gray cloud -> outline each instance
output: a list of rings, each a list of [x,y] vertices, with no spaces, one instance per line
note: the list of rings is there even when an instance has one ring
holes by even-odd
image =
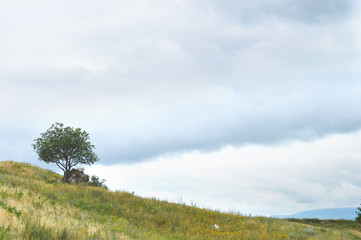
[[[227,15],[236,21],[241,21],[247,23],[256,23],[271,18],[277,18],[284,21],[293,21],[316,24],[342,20],[349,17],[350,13],[354,12],[357,1],[353,0],[349,0],[345,1],[341,0],[333,0],[329,1],[325,0],[315,2],[311,0],[291,1],[293,0],[281,0],[279,1],[232,1],[213,1],[215,8],[219,8],[223,10],[225,15]]]
[[[149,122],[147,126],[138,125],[133,132],[144,131],[141,138],[133,138],[131,133],[123,135],[130,138],[119,138],[118,150],[112,146],[114,153],[117,157],[106,157],[110,159],[123,159],[127,161],[146,159],[166,152],[191,150],[200,149],[205,151],[216,150],[226,145],[239,145],[252,143],[267,144],[273,144],[296,139],[301,139],[307,141],[326,136],[333,133],[351,132],[361,128],[361,115],[357,113],[357,107],[354,103],[358,101],[361,93],[361,89],[353,84],[352,89],[348,88],[343,92],[326,90],[322,88],[310,90],[304,89],[307,94],[299,89],[295,92],[291,92],[282,97],[277,95],[264,97],[261,92],[252,97],[248,96],[243,99],[237,98],[233,101],[216,105],[212,103],[184,111],[180,114],[174,113],[174,117],[166,116],[158,122]],[[174,105],[175,108],[181,109],[183,106]],[[243,101],[248,101],[245,107]],[[193,122],[190,126],[187,121]],[[295,94],[300,94],[296,99]],[[109,153],[113,151],[103,151]],[[120,130],[119,136],[122,135]]]
[[[355,1],[196,1],[169,1],[165,3],[145,1],[130,2],[108,1],[100,6],[95,0],[83,4],[64,1],[54,6],[42,1],[21,5],[5,4],[0,15],[12,24],[0,25],[6,33],[0,43],[0,79],[2,87],[0,91],[0,107],[5,116],[0,122],[4,129],[11,126],[36,137],[56,121],[82,128],[90,132],[103,162],[107,164],[143,161],[166,153],[199,149],[205,151],[216,150],[226,145],[242,145],[251,143],[274,144],[294,139],[310,140],[334,133],[349,132],[361,128],[361,117],[357,108],[361,93],[361,87],[359,83],[360,38],[355,29],[360,20],[351,11],[358,7]],[[4,158],[9,158],[26,145],[10,150],[9,146],[2,148]],[[3,133],[2,142],[11,133]],[[34,154],[18,158],[34,158]]]

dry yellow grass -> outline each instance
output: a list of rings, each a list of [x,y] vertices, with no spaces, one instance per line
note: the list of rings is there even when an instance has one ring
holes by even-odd
[[[35,167],[29,164],[4,161],[0,163],[0,239],[140,239],[263,239],[317,239],[321,240],[332,239],[360,239],[360,232],[353,230],[341,230],[316,227],[301,223],[295,223],[283,220],[260,217],[247,217],[236,214],[213,211],[151,199],[141,198],[125,192],[113,192],[105,189],[87,186],[63,184],[56,181],[60,176],[53,172]],[[214,224],[218,225],[220,229],[214,229]]]

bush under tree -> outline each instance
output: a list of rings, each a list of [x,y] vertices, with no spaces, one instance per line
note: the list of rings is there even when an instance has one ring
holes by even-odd
[[[105,181],[107,180],[104,179],[100,180],[99,177],[94,175],[95,176],[92,176],[90,181],[89,183],[91,186],[100,187],[107,189],[109,188],[105,185]]]

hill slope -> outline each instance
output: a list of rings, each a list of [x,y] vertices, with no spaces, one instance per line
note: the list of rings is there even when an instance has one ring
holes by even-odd
[[[63,184],[55,181],[62,177],[51,171],[42,169],[28,164],[6,161],[2,161],[0,165],[0,239],[125,239],[248,239],[360,239],[361,235],[356,226],[351,229],[347,227],[340,229],[312,226],[304,223],[292,222],[284,220],[260,217],[253,218],[232,214],[227,214],[158,200],[141,198],[126,192],[113,192],[105,189],[88,186]],[[214,224],[218,225],[220,229],[214,229]]]

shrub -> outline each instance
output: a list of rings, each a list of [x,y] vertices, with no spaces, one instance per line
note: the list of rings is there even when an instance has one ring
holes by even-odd
[[[106,180],[104,179],[101,180],[101,182],[98,176],[92,176],[90,182],[90,184],[91,186],[100,187],[107,189],[109,188],[104,184]]]
[[[361,223],[361,207],[359,207],[356,212],[357,216],[355,220],[360,223]]]

